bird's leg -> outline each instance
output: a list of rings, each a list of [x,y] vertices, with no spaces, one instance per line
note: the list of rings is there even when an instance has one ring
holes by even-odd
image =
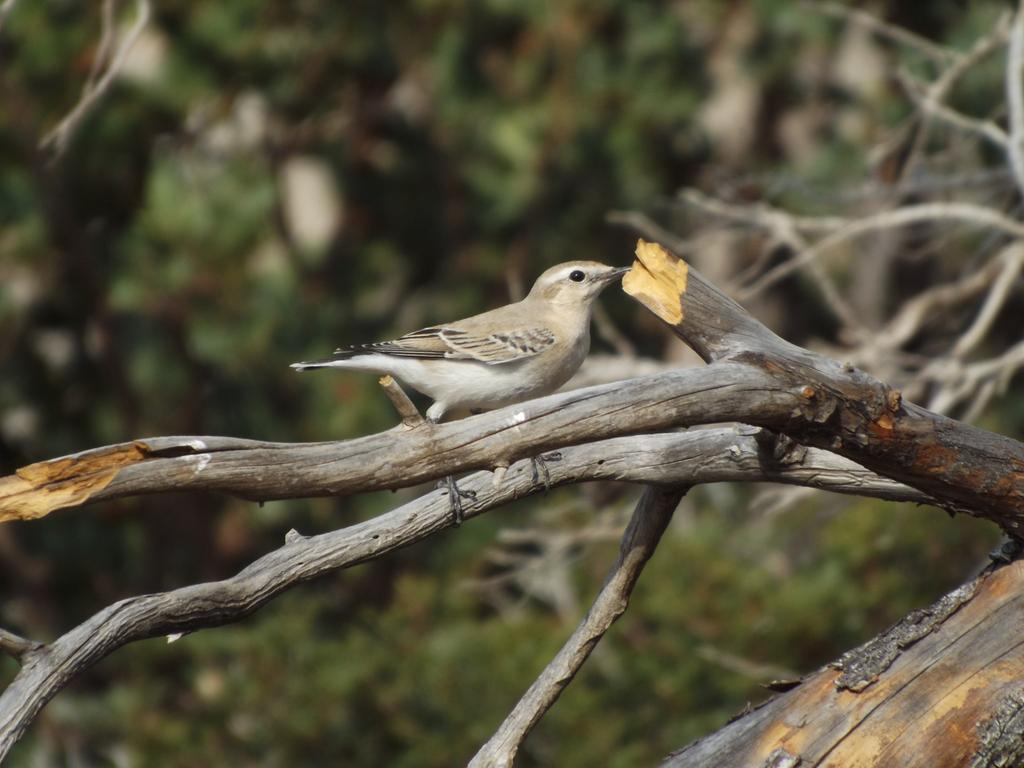
[[[551,480],[550,472],[547,466],[547,462],[556,462],[562,460],[562,454],[557,451],[546,454],[543,454],[531,457],[534,484],[542,481],[546,492],[550,490]]]
[[[450,507],[452,511],[452,515],[455,526],[460,526],[464,520],[465,516],[462,501],[463,498],[475,500],[477,495],[475,491],[464,491],[459,488],[456,482],[454,475],[447,475],[438,483],[438,487],[446,490]]]

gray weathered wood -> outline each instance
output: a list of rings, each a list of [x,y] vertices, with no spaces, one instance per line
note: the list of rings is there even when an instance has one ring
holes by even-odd
[[[877,472],[916,487],[950,505],[997,522],[1011,537],[1024,538],[1024,443],[950,419],[903,400],[901,393],[858,369],[791,344],[779,338],[687,264],[658,245],[641,241],[637,248],[638,261],[623,282],[624,289],[647,306],[716,369],[728,362],[741,362],[768,373],[783,390],[798,390],[803,398],[802,417],[777,427],[799,443],[829,449]],[[735,419],[764,426],[774,426],[744,415]]]
[[[469,763],[470,768],[510,768],[524,739],[572,680],[608,629],[626,610],[631,593],[645,565],[652,555],[685,491],[681,489],[659,489],[648,486],[636,507],[622,540],[619,558],[613,566],[589,611],[572,635],[516,705],[494,734]]]
[[[999,568],[951,592],[929,609],[914,612],[888,631],[835,663],[807,675],[799,685],[668,757],[663,768],[702,768],[709,766],[760,768],[765,765],[820,766],[895,766],[910,768],[1019,766],[1024,758],[1023,718],[1024,706],[1024,561]],[[860,671],[873,667],[867,684],[850,687],[843,680],[854,667]]]
[[[344,529],[310,537],[292,535],[283,547],[262,557],[230,579],[130,598],[109,606],[46,646],[19,639],[19,648],[32,648],[17,676],[0,697],[0,761],[44,705],[77,675],[124,644],[146,638],[222,625],[245,617],[279,594],[303,582],[381,556],[424,539],[453,524],[445,490],[427,494],[382,516]],[[670,486],[727,481],[774,481],[889,499],[928,503],[927,495],[876,475],[828,452],[812,450],[789,452],[780,459],[771,448],[772,438],[752,428],[719,428],[606,440],[565,449],[547,462],[552,486],[590,480],[620,480]],[[516,499],[544,490],[544,484],[536,481],[529,460],[512,464],[499,487],[494,486],[492,472],[479,472],[460,481],[460,488],[477,494],[473,503],[465,505],[467,519]],[[177,445],[172,439],[162,446]]]
[[[680,371],[567,392],[444,424],[426,424],[414,429],[401,428],[341,442],[304,444],[262,443],[210,437],[147,438],[31,465],[0,481],[0,519],[44,515],[54,508],[145,493],[190,490],[216,491],[256,500],[347,494],[360,491],[406,487],[462,471],[487,468],[560,447],[600,439],[704,423],[746,421],[778,429],[802,418],[803,399],[798,388],[780,388],[768,373],[746,365],[729,363],[718,367]]]

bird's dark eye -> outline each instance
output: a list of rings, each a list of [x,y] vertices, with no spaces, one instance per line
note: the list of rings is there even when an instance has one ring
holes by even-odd
[[[582,282],[585,278],[585,273],[580,270],[575,270],[570,273],[569,278],[571,281],[578,282]]]

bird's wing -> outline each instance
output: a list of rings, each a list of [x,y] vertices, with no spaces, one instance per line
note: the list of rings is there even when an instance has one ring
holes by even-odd
[[[448,356],[451,350],[441,337],[442,327],[428,327],[409,333],[395,340],[337,348],[333,354],[337,357],[351,357],[375,353],[399,357],[407,357],[425,359],[442,359]]]
[[[513,362],[537,355],[555,342],[555,334],[546,328],[539,327],[489,333],[455,326],[442,327],[438,326],[420,329],[394,340],[335,350],[335,358],[355,356],[374,353],[402,357],[433,359],[473,360],[493,365]]]
[[[467,329],[451,328],[441,328],[441,337],[452,350],[446,357],[457,359],[472,359],[492,365],[514,362],[537,355],[555,343],[556,337],[550,329],[542,327],[533,327],[487,333],[475,332]]]

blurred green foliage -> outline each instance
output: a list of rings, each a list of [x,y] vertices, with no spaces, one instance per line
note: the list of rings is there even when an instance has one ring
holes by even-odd
[[[54,162],[36,143],[72,106],[98,52],[101,4],[19,2],[0,37],[0,471],[87,447],[152,434],[231,434],[274,440],[329,440],[388,428],[395,418],[371,376],[293,376],[287,363],[500,304],[547,265],[571,257],[626,263],[634,236],[603,223],[609,209],[644,208],[671,220],[676,189],[748,171],[795,172],[835,188],[864,175],[869,141],[906,114],[890,89],[871,95],[811,89],[800,67],[838,46],[843,27],[788,2],[362,2],[170,2],[161,2],[125,76],[82,125],[66,155]],[[592,508],[626,508],[631,490],[603,489],[584,495],[568,489],[495,514],[417,548],[293,592],[238,626],[198,633],[170,646],[157,639],[122,649],[52,702],[15,754],[12,765],[452,765],[468,759],[571,631],[574,619],[522,594],[514,611],[499,610],[466,584],[485,574],[484,552],[505,525],[579,525]],[[762,678],[728,659],[803,672],[823,663],[966,578],[995,540],[991,527],[918,509],[818,497],[765,519],[744,513],[752,494],[731,488],[691,493],[639,587],[632,607],[523,749],[524,765],[647,765],[763,696]],[[410,494],[253,505],[217,497],[170,495],[106,504],[0,529],[1,625],[49,639],[118,597],[226,576],[282,541],[285,530],[321,531],[389,509]],[[745,148],[730,153],[700,115],[722,84],[722,69],[752,83],[761,105]],[[981,30],[1001,4],[943,2],[912,10],[889,2],[890,16],[936,39],[966,44],[964,29]],[[805,156],[793,157],[776,131],[788,109],[806,105],[868,117],[869,129],[845,133],[839,121],[816,132]],[[582,547],[569,565],[581,613],[615,555],[613,544]],[[660,356],[667,341],[643,313],[620,296],[609,296],[606,306],[641,352]],[[801,344],[827,325],[811,300],[787,304],[786,331]],[[1024,398],[1007,398],[997,428],[1020,435]],[[577,520],[554,520],[539,511],[569,505]],[[998,67],[977,88],[998,93]]]

